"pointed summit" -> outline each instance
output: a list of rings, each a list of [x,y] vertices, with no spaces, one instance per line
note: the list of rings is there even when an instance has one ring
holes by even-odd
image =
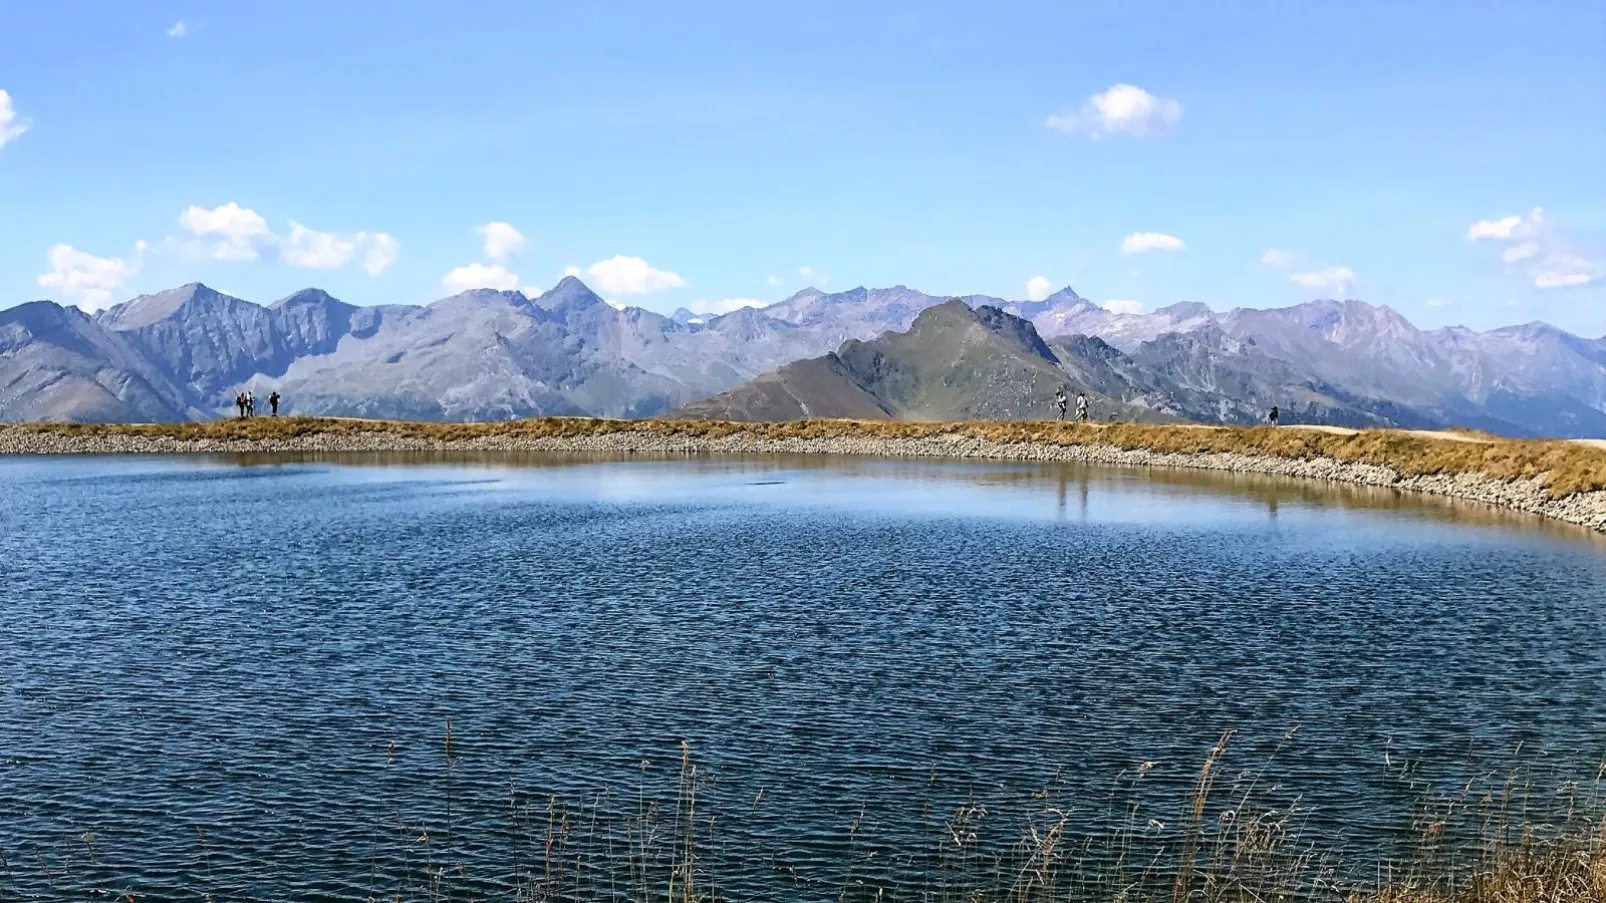
[[[1208,318],[1212,316],[1213,312],[1209,306],[1201,302],[1191,301],[1180,301],[1159,309],[1154,312],[1169,318],[1174,321]]]
[[[125,303],[108,309],[99,316],[100,320],[115,329],[125,331],[142,328],[167,318],[181,311],[202,310],[249,304],[241,299],[218,292],[203,284],[196,282],[152,294],[139,296]]]
[[[590,289],[585,283],[575,276],[569,275],[564,277],[551,289],[540,295],[537,299],[540,305],[550,310],[562,307],[592,306],[605,303],[602,298]]]
[[[279,310],[290,307],[320,305],[318,306],[337,305],[344,303],[333,297],[321,289],[310,287],[296,292],[271,304],[269,310]]]

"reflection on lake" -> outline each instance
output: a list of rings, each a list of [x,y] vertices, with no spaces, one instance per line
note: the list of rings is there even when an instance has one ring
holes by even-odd
[[[635,460],[410,454],[293,459],[0,459],[0,575],[9,594],[0,614],[0,896],[47,900],[92,885],[169,896],[360,897],[410,885],[409,857],[456,863],[489,894],[509,881],[509,811],[553,791],[571,799],[673,794],[683,739],[708,771],[701,803],[720,820],[710,859],[739,898],[834,899],[847,837],[892,849],[925,843],[935,813],[974,798],[1000,818],[1054,782],[1094,821],[1113,781],[1148,760],[1155,792],[1185,788],[1220,733],[1235,730],[1232,766],[1263,768],[1266,792],[1300,799],[1324,834],[1357,849],[1381,846],[1410,815],[1411,782],[1436,789],[1536,759],[1555,775],[1590,778],[1606,750],[1606,551],[1593,534],[1473,504],[1274,478],[1181,471],[821,458]]]

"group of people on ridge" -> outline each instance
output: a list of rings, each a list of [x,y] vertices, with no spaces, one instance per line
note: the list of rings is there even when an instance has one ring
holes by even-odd
[[[244,419],[255,415],[255,398],[253,392],[246,391],[238,394],[235,400],[239,418]],[[271,392],[267,399],[272,416],[277,416],[279,404],[282,398],[276,390]]]
[[[1075,401],[1075,420],[1084,421],[1088,420],[1089,401],[1084,391],[1078,390]],[[1066,417],[1068,402],[1068,394],[1065,387],[1061,387],[1056,390],[1054,401],[1058,412],[1058,420],[1063,421]],[[1267,415],[1267,422],[1272,426],[1277,426],[1280,418],[1279,406],[1273,405]]]
[[[1078,391],[1075,404],[1075,418],[1079,421],[1086,421],[1088,417],[1089,401],[1084,391]],[[1056,390],[1055,401],[1057,407],[1059,420],[1064,420],[1067,413],[1068,395],[1064,386]]]

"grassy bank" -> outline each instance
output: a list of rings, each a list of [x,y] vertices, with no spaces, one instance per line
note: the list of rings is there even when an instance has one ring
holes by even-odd
[[[1366,430],[1345,434],[1297,427],[1210,427],[1194,425],[1088,424],[1050,422],[985,422],[941,423],[823,420],[765,423],[659,420],[609,420],[582,418],[543,418],[491,423],[445,423],[290,417],[174,424],[15,424],[0,428],[47,437],[117,437],[187,443],[285,442],[312,438],[385,437],[447,445],[495,439],[517,440],[554,440],[612,436],[702,440],[745,438],[761,441],[863,439],[975,439],[998,443],[1026,443],[1066,446],[1098,446],[1176,454],[1229,453],[1283,459],[1326,459],[1391,468],[1402,476],[1478,474],[1500,481],[1538,480],[1553,499],[1606,489],[1606,449],[1560,440],[1515,440],[1468,432],[1455,439],[1394,430]]]

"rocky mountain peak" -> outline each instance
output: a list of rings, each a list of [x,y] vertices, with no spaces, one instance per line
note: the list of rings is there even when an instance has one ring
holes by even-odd
[[[160,292],[139,296],[125,303],[108,309],[99,316],[100,320],[115,329],[122,331],[135,330],[171,317],[181,312],[192,313],[215,311],[238,305],[256,306],[237,298],[224,294],[198,282],[187,284]]]
[[[321,289],[310,287],[298,291],[275,302],[269,306],[269,310],[281,310],[294,307],[327,306],[344,305],[340,301]]]
[[[82,319],[85,315],[73,308],[65,308],[55,302],[47,300],[39,300],[25,303],[0,311],[0,327],[13,327],[31,334],[37,334],[55,329],[68,322],[75,314]]]
[[[1157,314],[1165,316],[1175,321],[1210,318],[1213,314],[1213,310],[1205,303],[1193,301],[1180,301],[1154,311]]]
[[[1074,304],[1079,302],[1087,303],[1085,299],[1081,296],[1070,286],[1066,286],[1045,297],[1043,303],[1052,306]]]
[[[551,289],[539,296],[538,302],[542,307],[552,310],[562,308],[571,309],[607,306],[605,301],[578,278],[573,276],[565,276]]]

